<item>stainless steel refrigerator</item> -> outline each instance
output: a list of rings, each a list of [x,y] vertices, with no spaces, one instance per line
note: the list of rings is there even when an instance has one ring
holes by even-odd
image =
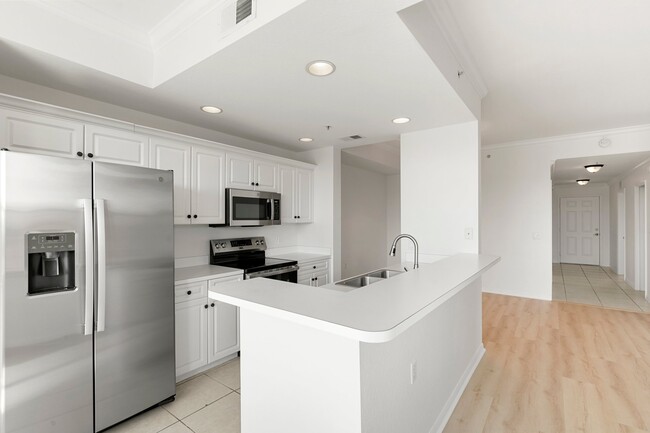
[[[2,151],[0,159],[0,433],[84,433],[100,431],[174,396],[175,390],[173,256],[173,177],[171,172],[144,168]]]

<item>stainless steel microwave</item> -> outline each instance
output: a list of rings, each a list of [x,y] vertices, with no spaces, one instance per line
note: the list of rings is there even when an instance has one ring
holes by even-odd
[[[226,225],[233,226],[253,226],[280,225],[281,195],[277,193],[227,188],[226,191]]]

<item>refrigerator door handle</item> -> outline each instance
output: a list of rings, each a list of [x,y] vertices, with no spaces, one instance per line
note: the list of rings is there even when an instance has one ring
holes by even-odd
[[[93,330],[94,283],[93,238],[93,204],[91,199],[83,199],[84,216],[85,262],[85,301],[84,324],[84,335],[93,335]]]
[[[98,283],[97,298],[97,332],[101,332],[105,330],[106,305],[106,235],[105,212],[105,200],[96,199],[97,217],[97,279]]]

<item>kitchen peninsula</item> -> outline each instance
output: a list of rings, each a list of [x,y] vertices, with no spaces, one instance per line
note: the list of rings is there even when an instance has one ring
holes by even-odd
[[[481,275],[499,261],[498,257],[470,254],[459,254],[376,283],[348,291],[341,291],[339,286],[310,287],[262,278],[223,284],[208,293],[210,298],[240,307],[241,345],[242,433],[309,432],[313,433],[408,432],[441,432],[484,352],[481,331]]]

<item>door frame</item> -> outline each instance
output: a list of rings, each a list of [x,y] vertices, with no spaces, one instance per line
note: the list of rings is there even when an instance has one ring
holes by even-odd
[[[648,289],[648,223],[648,201],[647,182],[643,181],[641,184],[634,186],[634,225],[635,232],[634,239],[635,265],[634,288],[635,290],[644,292],[647,297]],[[643,188],[644,197],[643,204],[644,218],[640,219],[641,203],[641,188]],[[643,252],[643,285],[641,282],[641,252]],[[641,229],[643,229],[643,239],[641,239]]]

